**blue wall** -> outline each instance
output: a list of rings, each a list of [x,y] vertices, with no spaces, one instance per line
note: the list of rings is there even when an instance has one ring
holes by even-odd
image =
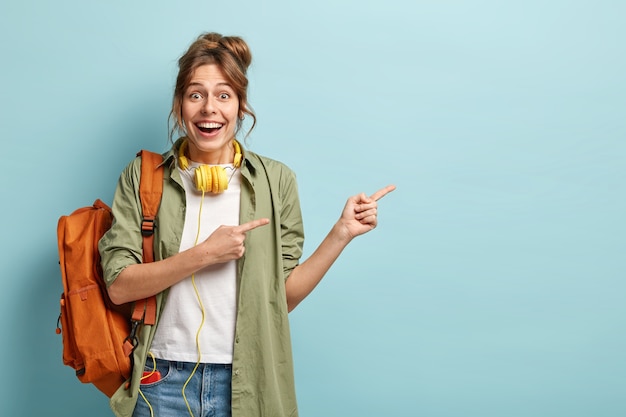
[[[167,118],[178,57],[198,33],[210,30],[245,36],[253,50],[250,99],[260,122],[248,141],[251,149],[284,161],[298,173],[307,234],[306,253],[310,253],[332,225],[349,195],[395,183],[399,189],[381,201],[380,228],[352,243],[313,295],[291,314],[299,400],[302,417],[390,416],[467,417],[622,417],[626,415],[625,248],[626,101],[625,2],[613,1],[439,1],[365,0],[298,2],[276,1],[133,1],[23,0],[0,4],[0,79],[2,142],[5,148],[1,211],[2,231],[1,270],[4,286],[0,307],[4,387],[0,392],[1,416],[110,416],[105,397],[90,386],[78,383],[70,368],[61,365],[61,338],[54,333],[61,287],[56,248],[57,218],[100,197],[110,203],[118,174],[139,148],[167,149]]]

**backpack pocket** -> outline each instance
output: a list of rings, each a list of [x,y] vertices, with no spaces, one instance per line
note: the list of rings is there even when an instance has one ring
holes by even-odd
[[[81,382],[94,384],[102,391],[115,391],[130,375],[130,358],[124,354],[123,343],[130,331],[130,326],[126,317],[106,308],[103,295],[99,285],[93,284],[69,292],[65,301],[66,313],[71,319],[68,337],[73,338],[73,343],[68,343],[67,359],[73,363],[72,367],[76,370],[76,375]],[[64,345],[64,362],[66,358],[65,346]],[[80,356],[75,352],[80,351]]]

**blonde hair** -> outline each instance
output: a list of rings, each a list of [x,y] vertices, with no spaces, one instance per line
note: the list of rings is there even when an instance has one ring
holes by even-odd
[[[252,125],[247,134],[256,126],[256,116],[248,104],[247,95],[248,80],[247,71],[252,59],[251,53],[247,44],[240,36],[223,36],[218,33],[211,32],[200,35],[180,58],[178,62],[179,70],[173,96],[173,101],[169,119],[173,124],[170,129],[170,141],[177,132],[184,132],[184,123],[182,119],[182,102],[185,91],[195,70],[202,65],[214,64],[218,66],[226,79],[237,95],[239,100],[239,115],[236,132],[240,131],[244,116],[249,115],[252,119]]]

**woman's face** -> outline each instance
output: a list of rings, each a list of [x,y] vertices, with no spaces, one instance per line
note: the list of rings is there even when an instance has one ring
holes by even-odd
[[[218,66],[213,64],[199,66],[193,73],[182,98],[182,117],[189,141],[188,146],[190,160],[206,164],[220,164],[233,162],[234,151],[232,145],[232,140],[235,136],[239,111],[239,100],[234,90],[229,84]]]

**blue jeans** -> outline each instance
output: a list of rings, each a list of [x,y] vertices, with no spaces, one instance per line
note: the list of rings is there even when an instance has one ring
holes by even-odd
[[[182,391],[185,384],[196,364],[187,362],[174,362],[156,359],[156,366],[161,375],[161,379],[155,382],[141,384],[139,398],[132,417],[177,417],[190,416]],[[230,364],[200,364],[186,387],[184,392],[194,417],[231,417],[231,384],[232,372]],[[146,362],[145,371],[149,372],[153,371],[153,360],[149,357]]]

